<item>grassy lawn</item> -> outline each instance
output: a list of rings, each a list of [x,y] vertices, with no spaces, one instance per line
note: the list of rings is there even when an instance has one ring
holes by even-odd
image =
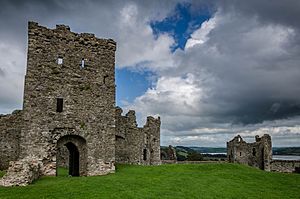
[[[104,176],[84,177],[67,177],[67,171],[62,169],[58,177],[43,177],[31,185],[26,187],[16,187],[8,188],[0,187],[0,198],[80,198],[147,198],[171,198],[252,198],[300,198],[300,174],[289,174],[265,172],[251,167],[234,164],[195,164],[193,165],[177,165],[143,166],[118,165],[116,173]]]

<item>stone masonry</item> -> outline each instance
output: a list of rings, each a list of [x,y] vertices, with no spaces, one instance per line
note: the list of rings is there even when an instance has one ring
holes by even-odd
[[[176,149],[171,145],[169,145],[166,150],[161,150],[161,160],[164,161],[162,160],[167,160],[169,162],[173,161],[174,163],[178,161],[177,160]]]
[[[227,142],[227,157],[229,162],[234,163],[246,164],[247,165],[259,168],[266,171],[271,171],[272,149],[271,137],[267,134],[266,134],[261,137],[257,136],[255,136],[256,141],[253,143],[247,143],[242,139],[240,135],[236,136],[232,141]]]
[[[18,159],[20,151],[19,146],[20,148],[20,136],[22,125],[22,111],[15,111],[11,114],[5,115],[1,115],[0,118],[0,170],[3,170],[8,168],[10,160],[11,161],[13,161]]]
[[[290,173],[300,173],[300,160],[272,160],[271,165],[271,171],[279,172]]]
[[[9,175],[17,177],[23,168],[38,168],[38,175],[56,175],[57,166],[69,166],[69,175],[78,176],[88,176],[108,174],[115,171],[115,162],[149,165],[154,164],[160,164],[160,118],[147,117],[147,122],[143,128],[139,128],[136,124],[134,111],[129,111],[126,116],[121,116],[121,109],[115,107],[115,60],[116,42],[111,39],[100,39],[89,33],[77,33],[71,32],[69,27],[64,25],[57,25],[55,29],[49,29],[34,22],[28,22],[28,45],[27,68],[25,79],[23,110],[4,116],[0,116],[0,169],[7,169],[10,163],[9,173],[2,179],[10,179],[8,183],[1,181],[2,185],[13,185],[12,179]],[[37,175],[33,174],[28,179],[35,179]],[[35,166],[27,166],[33,162]],[[15,184],[21,185],[23,183],[17,182]],[[24,180],[30,183],[32,180]]]
[[[135,164],[150,165],[156,165],[161,163],[160,160],[160,118],[156,119],[152,117],[147,117],[147,121],[143,128],[137,127],[135,112],[131,110],[124,116],[122,116],[122,109],[118,107],[116,109],[116,162],[123,163]]]

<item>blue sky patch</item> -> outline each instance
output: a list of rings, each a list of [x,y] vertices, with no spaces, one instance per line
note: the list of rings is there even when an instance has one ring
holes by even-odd
[[[132,69],[124,68],[116,68],[116,86],[117,84],[116,93],[116,102],[117,106],[123,107],[125,105],[122,101],[133,102],[135,98],[144,94],[148,89],[149,88],[151,88],[156,77],[155,73],[151,71],[137,71]]]
[[[196,13],[191,11],[191,4],[185,3],[177,4],[174,11],[166,18],[161,21],[152,21],[150,24],[154,34],[156,37],[163,33],[170,34],[174,39],[176,43],[175,45],[171,47],[173,52],[178,48],[184,49],[185,45],[187,41],[190,37],[193,32],[200,27],[202,23],[210,18],[209,11],[204,9]]]

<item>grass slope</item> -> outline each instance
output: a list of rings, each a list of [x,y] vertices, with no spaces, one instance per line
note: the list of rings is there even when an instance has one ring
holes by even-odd
[[[117,173],[104,176],[84,177],[69,177],[65,176],[66,172],[62,170],[62,175],[57,177],[43,177],[31,185],[26,187],[16,187],[8,188],[0,187],[0,198],[80,198],[156,198],[237,198],[300,198],[300,175],[296,174],[287,174],[266,172],[253,168],[236,164],[203,164],[195,165],[177,165],[143,166],[117,165]]]

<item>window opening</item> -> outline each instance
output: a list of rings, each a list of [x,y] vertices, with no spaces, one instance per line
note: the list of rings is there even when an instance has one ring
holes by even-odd
[[[58,57],[57,62],[58,65],[62,65],[63,63],[63,58],[62,57]]]
[[[147,160],[147,149],[144,149],[143,152],[143,159],[144,161]]]
[[[108,75],[105,75],[103,79],[103,84],[106,84],[107,83]]]
[[[256,156],[256,149],[254,147],[252,151],[253,156]]]
[[[82,57],[81,64],[80,68],[83,69],[85,66],[85,59],[83,58]]]
[[[63,110],[63,98],[57,98],[57,107],[56,111],[58,112],[62,112]]]
[[[240,156],[242,156],[242,152],[240,152]]]

